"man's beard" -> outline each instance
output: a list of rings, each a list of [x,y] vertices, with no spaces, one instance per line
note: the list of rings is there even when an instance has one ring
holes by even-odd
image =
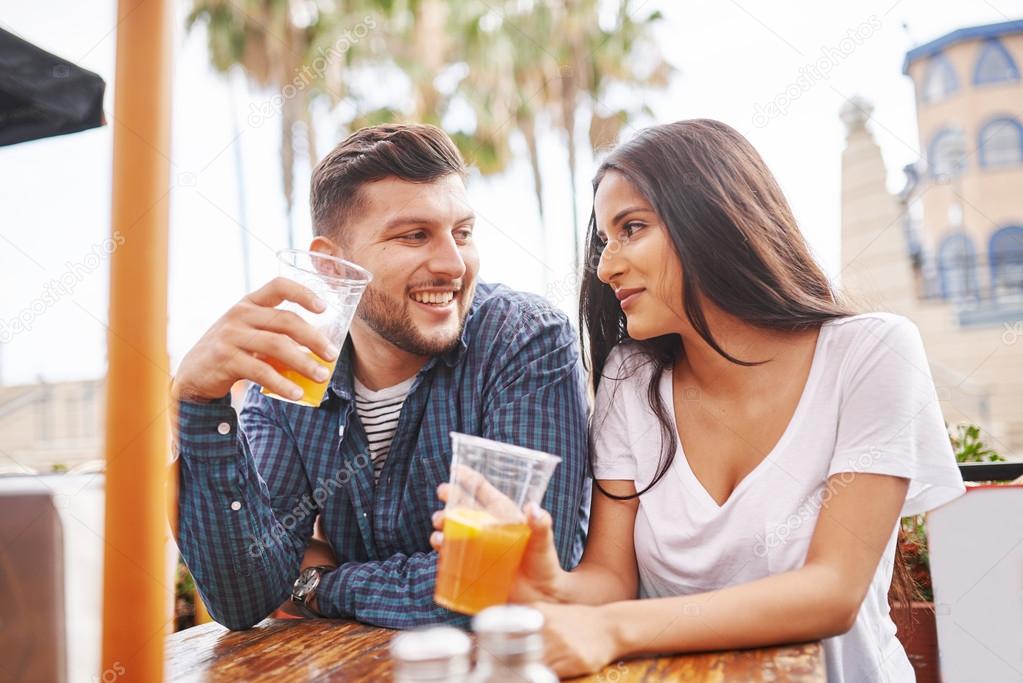
[[[456,331],[450,336],[427,338],[420,333],[411,317],[408,303],[399,302],[387,294],[375,291],[371,284],[363,294],[357,312],[357,317],[381,337],[403,351],[420,356],[433,356],[440,355],[454,348],[458,343],[462,333],[475,286],[466,285],[460,290],[457,304],[459,323]]]

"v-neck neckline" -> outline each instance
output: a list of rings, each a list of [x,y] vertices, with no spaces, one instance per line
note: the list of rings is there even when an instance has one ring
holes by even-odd
[[[820,370],[823,341],[828,325],[826,321],[820,327],[816,341],[810,368],[797,404],[782,434],[774,445],[758,464],[739,481],[724,501],[720,505],[695,474],[685,454],[675,414],[674,391],[674,367],[670,366],[662,373],[660,388],[661,397],[670,407],[669,414],[675,441],[675,455],[673,464],[684,485],[695,495],[702,499],[716,511],[724,510],[735,500],[768,465],[773,465],[772,458],[783,449],[792,438],[797,426],[801,421],[814,392]]]

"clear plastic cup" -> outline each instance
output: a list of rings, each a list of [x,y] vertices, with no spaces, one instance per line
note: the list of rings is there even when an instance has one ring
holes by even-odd
[[[523,508],[529,503],[540,504],[551,476],[561,459],[549,454],[473,436],[452,432],[453,449],[449,497],[445,508],[444,537],[438,564],[434,601],[443,607],[466,614],[475,614],[490,606],[506,603],[530,533]]]
[[[338,348],[342,347],[347,337],[354,314],[362,295],[372,278],[371,273],[356,264],[318,252],[289,249],[277,252],[280,275],[295,281],[311,290],[327,304],[323,313],[315,313],[292,301],[284,301],[275,308],[295,313],[321,332]],[[262,393],[274,398],[307,406],[318,407],[322,401],[338,359],[330,361],[321,358],[303,346],[304,351],[315,361],[329,370],[328,378],[321,383],[309,378],[275,358],[263,358],[286,378],[302,388],[303,396],[295,401],[262,388]]]

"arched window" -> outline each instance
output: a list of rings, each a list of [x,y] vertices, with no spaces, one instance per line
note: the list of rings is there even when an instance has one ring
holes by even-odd
[[[943,128],[934,135],[928,148],[928,163],[931,175],[939,179],[945,179],[959,175],[965,167],[966,157],[965,138],[961,130],[957,128]]]
[[[993,233],[989,242],[989,261],[990,267],[993,293],[998,298],[1023,296],[1023,226],[1006,226]]]
[[[1019,71],[1011,55],[1000,41],[994,38],[986,41],[981,45],[978,57],[974,68],[973,83],[977,85],[1019,80]]]
[[[958,80],[953,66],[943,54],[938,53],[929,60],[923,81],[921,94],[924,101],[930,103],[941,101],[950,94],[958,89]]]
[[[1016,119],[1009,117],[1001,117],[992,120],[982,127],[978,136],[979,157],[981,166],[996,166],[1013,165],[1023,163],[1023,126]]]
[[[978,290],[976,272],[976,253],[972,242],[968,236],[962,233],[957,233],[946,237],[942,242],[938,251],[938,272],[942,296],[949,299],[958,300],[974,297]]]

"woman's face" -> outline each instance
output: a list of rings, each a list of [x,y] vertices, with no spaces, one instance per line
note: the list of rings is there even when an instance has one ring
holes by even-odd
[[[594,208],[598,236],[605,245],[597,269],[597,277],[614,291],[626,316],[628,335],[634,339],[647,339],[671,333],[679,333],[688,326],[683,309],[682,268],[664,224],[643,195],[620,173],[610,170],[600,182],[595,195]]]

